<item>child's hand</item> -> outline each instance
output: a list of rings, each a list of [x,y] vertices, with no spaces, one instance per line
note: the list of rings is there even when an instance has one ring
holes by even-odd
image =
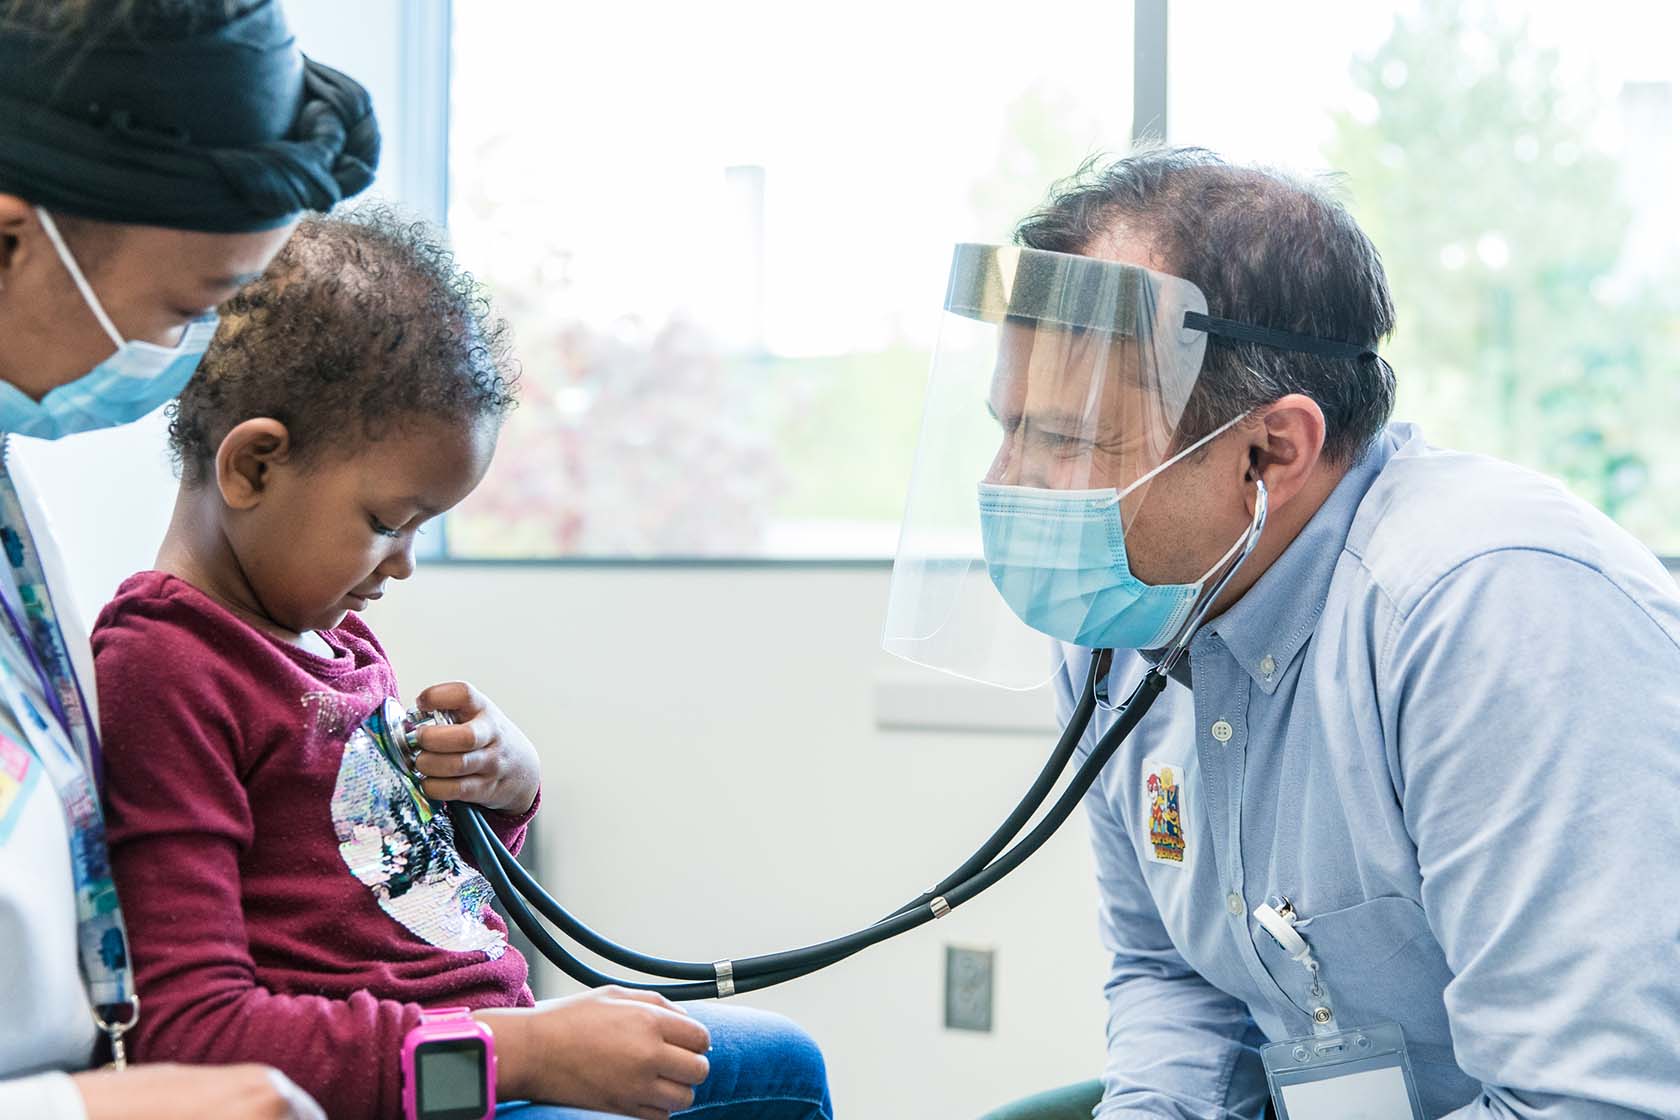
[[[474,1014],[495,1033],[500,1095],[605,1111],[642,1120],[661,1120],[693,1105],[693,1087],[707,1078],[710,1037],[704,1026],[658,994],[610,986],[539,1004],[536,1008],[488,1009]]]
[[[540,781],[540,766],[536,750],[521,730],[473,686],[464,682],[450,682],[432,686],[421,693],[416,702],[421,709],[449,712],[456,723],[423,727],[418,731],[415,767],[425,777],[422,786],[427,796],[435,800],[461,800],[516,817],[526,813],[535,801]]]

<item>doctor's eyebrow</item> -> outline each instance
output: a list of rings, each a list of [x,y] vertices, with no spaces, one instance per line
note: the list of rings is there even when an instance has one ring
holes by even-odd
[[[1082,440],[1092,438],[1086,430],[1090,425],[1089,419],[1063,409],[1050,409],[1032,410],[1011,415],[1008,422],[1001,417],[993,403],[989,399],[986,404],[987,411],[991,418],[1007,431],[1019,426],[1024,422],[1033,431],[1056,438]]]

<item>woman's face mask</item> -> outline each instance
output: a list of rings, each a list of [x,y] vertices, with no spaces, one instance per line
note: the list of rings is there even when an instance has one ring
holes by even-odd
[[[54,388],[37,402],[11,384],[0,381],[0,431],[48,439],[128,423],[146,415],[176,396],[190,379],[216,332],[218,318],[213,312],[187,324],[174,348],[123,338],[101,304],[50,215],[43,208],[35,211],[59,258],[70,275],[87,306],[115,347],[112,354],[82,376]]]

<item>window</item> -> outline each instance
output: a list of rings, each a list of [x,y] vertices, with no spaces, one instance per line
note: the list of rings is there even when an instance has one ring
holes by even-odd
[[[1090,152],[1124,147],[1131,128],[1132,5],[966,3],[908,4],[871,0],[826,9],[729,1],[701,6],[568,5],[480,0],[454,6],[449,219],[457,249],[514,324],[526,385],[485,485],[449,519],[448,551],[456,557],[890,557],[894,547],[953,243],[1008,240],[1013,222]],[[1080,60],[1034,46],[1035,28],[1080,27]]]
[[[448,553],[458,557],[888,557],[892,554],[951,244],[1007,239],[1013,223],[1088,154],[1124,148],[1132,119],[1133,5],[893,4],[870,0],[825,12],[735,1],[680,10],[479,0],[454,10],[449,216],[457,246],[515,324],[526,388],[487,483],[449,520]],[[1673,91],[1680,80],[1680,9],[1623,0],[1593,6],[1416,0],[1364,5],[1305,0],[1283,21],[1265,6],[1179,0],[1171,4],[1166,109],[1170,140],[1305,170],[1337,168],[1352,209],[1385,256],[1401,324],[1386,352],[1400,377],[1399,418],[1416,420],[1436,443],[1499,455],[1556,476],[1661,552],[1680,555],[1680,442],[1669,437],[1680,373],[1680,236]],[[1044,46],[1045,28],[1080,40],[1077,55]]]
[[[1680,9],[1630,0],[1607,0],[1590,6],[1546,0],[1520,5],[1437,0],[1365,5],[1310,0],[1281,21],[1262,6],[1178,0],[1172,6],[1168,96],[1170,136],[1234,157],[1342,171],[1351,208],[1383,254],[1397,305],[1399,329],[1386,351],[1398,374],[1398,418],[1416,420],[1434,442],[1514,460],[1561,479],[1661,553],[1680,554],[1680,444],[1672,437],[1680,379],[1680,222],[1676,222],[1674,91],[1680,79]]]

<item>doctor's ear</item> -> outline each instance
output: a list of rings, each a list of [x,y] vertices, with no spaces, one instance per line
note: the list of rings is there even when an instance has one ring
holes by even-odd
[[[1321,462],[1326,434],[1326,418],[1317,402],[1302,394],[1290,394],[1259,410],[1253,422],[1242,429],[1250,438],[1249,459],[1245,481],[1264,479],[1274,511],[1301,491]]]
[[[291,453],[289,431],[281,421],[264,417],[243,421],[228,432],[218,447],[214,462],[214,481],[225,503],[234,510],[248,510],[259,504],[270,481],[272,468],[287,461]]]

